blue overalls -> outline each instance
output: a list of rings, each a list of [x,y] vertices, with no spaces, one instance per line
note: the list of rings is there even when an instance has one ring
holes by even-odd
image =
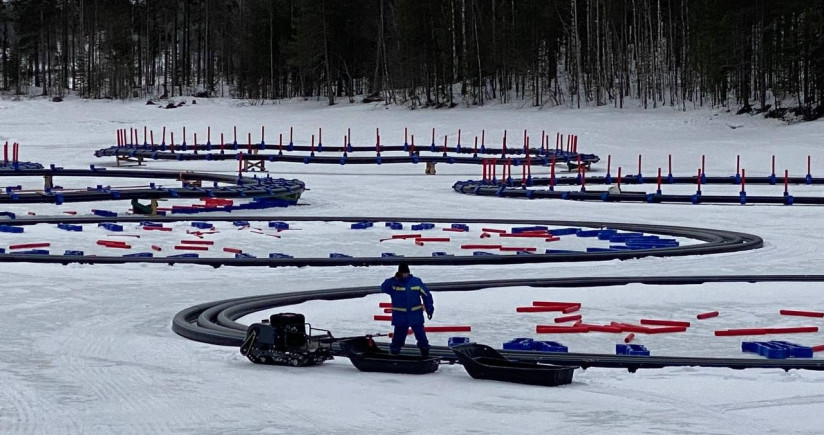
[[[424,311],[430,315],[434,312],[433,298],[428,289],[420,279],[409,274],[406,279],[393,277],[384,281],[381,287],[382,292],[390,294],[392,302],[392,324],[395,328],[390,346],[391,353],[398,353],[405,343],[408,330],[411,326],[417,341],[417,347],[423,351],[428,351],[430,347],[424,328]]]

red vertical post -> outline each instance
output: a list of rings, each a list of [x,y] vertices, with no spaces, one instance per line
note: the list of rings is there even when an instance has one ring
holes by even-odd
[[[432,135],[431,146],[434,147],[435,145],[435,128],[432,128]]]
[[[641,167],[642,169],[642,156],[643,155],[639,154],[638,159],[638,173],[639,175],[642,174]]]
[[[318,142],[319,146],[322,146],[322,128],[319,128],[318,137]]]
[[[611,155],[608,155],[607,170],[606,172],[609,176],[610,172],[611,160]]]
[[[458,129],[458,131],[457,144],[456,149],[460,147],[461,141],[461,129]]]
[[[380,154],[380,141],[379,130],[380,129],[376,128],[376,152],[379,157]]]
[[[744,193],[745,191],[746,180],[745,175],[745,170],[743,167],[741,170],[741,192]]]
[[[584,166],[580,166],[581,181],[580,186],[581,184],[581,192],[585,192],[585,187],[586,167]]]
[[[523,141],[524,154],[528,154],[529,150],[528,151],[527,136],[527,131],[525,128],[524,132]]]
[[[447,155],[447,135],[444,136],[443,151],[443,156],[446,157]]]
[[[211,144],[211,127],[209,126],[207,126],[207,144]]]
[[[493,158],[491,162],[491,170],[492,170],[491,174],[492,180],[495,180],[496,176],[496,171],[497,161],[498,160]]]
[[[556,141],[555,150],[557,151],[562,148],[563,141],[562,134],[561,136],[560,132],[556,132]]]
[[[486,130],[482,129],[481,143],[481,147],[484,147],[485,131]]]
[[[811,157],[809,154],[807,157],[807,175],[810,175],[811,173]]]
[[[549,185],[550,190],[554,190],[555,178],[555,168],[556,158],[555,154],[553,154],[551,159],[550,168],[550,176]]]
[[[149,132],[150,134],[150,144],[153,148],[155,145],[155,144],[153,136],[153,130]]]
[[[474,156],[477,157],[478,149],[478,138],[479,137],[475,136],[474,143]]]
[[[183,130],[183,134],[182,143],[185,144],[186,142],[186,128],[184,125]]]
[[[173,132],[170,132],[170,148],[169,148],[172,153],[174,153],[174,136]]]
[[[8,163],[8,142],[7,140],[4,144],[4,162],[7,163]]]
[[[237,144],[237,127],[235,126],[233,126],[233,142],[236,146]]]
[[[247,142],[248,140],[247,147],[247,153],[249,154],[253,153],[252,152],[251,133],[247,133]]]
[[[701,175],[702,173],[700,167],[697,172],[697,194],[700,195],[701,193]]]
[[[116,141],[117,147],[119,147],[121,146],[120,131],[118,128],[116,131]]]
[[[574,153],[575,151],[577,154],[577,149],[578,135],[574,135],[573,145],[574,149]]]
[[[702,174],[706,174],[705,167],[705,155],[702,155],[701,170]]]
[[[545,149],[546,138],[545,135],[545,130],[542,130],[541,137],[542,137],[541,144],[541,152],[543,153]]]
[[[197,141],[197,137],[196,133],[193,134],[194,148],[194,154],[198,154]]]
[[[144,126],[144,144],[148,143],[147,142],[148,137],[147,134],[147,128],[148,127]]]
[[[290,131],[289,144],[292,145],[293,143],[293,126],[290,126]]]
[[[487,180],[487,159],[483,158],[485,159],[482,159],[482,180],[485,181]]]
[[[668,174],[671,175],[672,173],[672,156],[670,153],[668,156]]]
[[[505,129],[502,144],[502,156],[505,156],[506,154],[506,144],[507,132]]]
[[[262,144],[265,143],[265,126],[262,125],[261,128],[261,142]]]
[[[224,133],[221,133],[220,136],[220,149],[221,155],[224,151],[225,146],[224,137]]]
[[[527,175],[531,180],[531,158],[530,154],[527,154],[526,161],[526,165]],[[527,141],[527,145],[529,145],[529,141]]]
[[[785,169],[784,180],[784,196],[787,196],[788,194],[788,170]]]
[[[775,155],[772,155],[771,162],[772,160],[771,166],[771,170],[772,168],[771,174],[774,175],[775,173]]]
[[[15,163],[19,161],[19,144],[18,142],[14,142],[13,145],[13,162],[15,162]]]
[[[310,156],[314,156],[315,146],[315,135],[311,135],[310,155]]]
[[[404,129],[404,144],[408,144],[408,129],[406,126]]]
[[[162,129],[162,140],[161,145],[165,145],[166,128],[165,125]]]
[[[279,134],[279,154],[282,154],[283,142],[283,133]]]
[[[521,165],[522,169],[522,173],[521,186],[526,186],[526,165]]]
[[[657,192],[660,196],[661,192],[662,176],[662,171],[660,167],[658,168],[657,181]]]
[[[619,193],[620,193],[621,177],[621,173],[622,169],[619,165],[618,169],[617,178],[617,185]]]
[[[740,173],[740,155],[737,155],[736,158],[736,175],[739,175]]]
[[[348,139],[347,145],[351,144],[351,133],[350,128],[347,128],[347,141]]]
[[[411,141],[410,150],[410,154],[414,154],[415,150],[414,137],[414,135],[411,135]]]

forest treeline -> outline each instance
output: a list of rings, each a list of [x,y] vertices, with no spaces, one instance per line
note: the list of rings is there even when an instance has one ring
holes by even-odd
[[[60,96],[70,90],[85,98],[151,98],[195,95],[226,96],[249,99],[320,98],[333,104],[342,99],[376,101],[422,107],[481,105],[491,101],[523,100],[535,105],[622,106],[630,99],[645,107],[733,106],[745,110],[763,111],[784,104],[813,117],[820,115],[824,85],[824,3],[815,0],[246,0],[0,0],[0,89],[13,93],[26,93],[33,87],[45,95]]]

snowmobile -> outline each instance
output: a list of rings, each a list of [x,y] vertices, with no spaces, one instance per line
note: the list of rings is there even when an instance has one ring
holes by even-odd
[[[247,336],[240,348],[240,353],[256,364],[285,365],[299,367],[317,365],[333,358],[331,346],[335,340],[330,331],[313,327],[306,322],[303,314],[291,313],[274,314],[258,323],[254,323],[247,328]]]

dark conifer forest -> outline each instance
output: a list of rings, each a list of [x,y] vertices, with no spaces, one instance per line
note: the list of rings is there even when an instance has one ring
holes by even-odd
[[[677,107],[720,106],[743,112],[778,112],[790,109],[809,119],[821,116],[824,85],[824,2],[817,0],[265,0],[0,0],[0,93],[62,96],[70,92],[85,98],[156,98],[198,95],[263,100],[303,97],[329,102],[380,101],[412,107],[448,107],[519,101],[532,105]]]

